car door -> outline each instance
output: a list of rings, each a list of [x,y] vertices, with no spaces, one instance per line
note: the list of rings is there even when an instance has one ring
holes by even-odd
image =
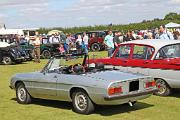
[[[180,44],[173,44],[171,45],[165,46],[160,49],[157,53],[153,61],[153,66],[152,64],[151,68],[160,69],[172,69],[179,70],[180,68]]]
[[[34,80],[32,83],[33,89],[33,91],[32,91],[35,96],[42,98],[51,98],[56,97],[57,93],[57,77],[56,73],[47,73],[49,72],[45,73],[40,72],[38,73],[33,76]]]
[[[69,95],[70,91],[69,91],[72,85],[73,76],[75,75],[72,75],[68,74],[70,75],[61,73],[58,75],[57,76],[58,80],[57,81],[57,96],[59,100],[65,101],[69,101],[70,100],[70,96]]]
[[[130,57],[132,57],[129,61],[128,67],[129,65],[128,71],[135,73],[142,73],[147,75],[149,74],[149,70],[145,68],[149,68],[152,64],[152,62],[151,58],[153,55],[155,50],[154,48],[150,46],[144,45],[135,44],[134,46],[133,44],[132,56]]]
[[[131,45],[127,44],[129,45],[122,45],[118,47],[114,53],[113,59],[114,57],[114,59],[112,64],[116,66],[124,66],[124,67],[128,66],[130,58],[131,50]]]

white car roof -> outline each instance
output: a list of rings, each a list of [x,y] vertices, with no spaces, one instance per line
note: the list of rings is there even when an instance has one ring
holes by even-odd
[[[180,43],[180,40],[168,40],[154,39],[147,39],[143,40],[134,40],[126,42],[120,43],[123,44],[128,44],[126,43],[131,44],[140,44],[152,46],[157,50],[158,50],[164,46],[172,44]]]
[[[5,47],[10,46],[10,44],[6,42],[0,42],[0,47]]]

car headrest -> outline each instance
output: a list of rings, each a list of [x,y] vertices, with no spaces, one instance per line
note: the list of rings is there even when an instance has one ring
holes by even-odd
[[[74,72],[77,73],[82,73],[83,71],[83,66],[74,66],[73,69]]]

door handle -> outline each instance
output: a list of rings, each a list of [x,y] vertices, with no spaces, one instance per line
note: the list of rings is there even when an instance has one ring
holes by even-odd
[[[150,62],[146,61],[142,63],[147,64]]]
[[[127,60],[122,61],[125,63],[127,63]]]

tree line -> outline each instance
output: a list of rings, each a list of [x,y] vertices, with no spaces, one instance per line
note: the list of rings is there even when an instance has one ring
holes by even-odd
[[[139,30],[152,29],[157,28],[161,25],[164,25],[170,22],[172,22],[179,23],[180,25],[180,14],[174,13],[172,12],[170,13],[166,15],[165,15],[164,19],[155,18],[152,20],[143,20],[142,22],[138,23],[132,23],[125,25],[118,24],[102,25],[89,26],[81,27],[61,28],[63,27],[46,28],[40,28],[39,31],[41,33],[46,33],[47,35],[48,31],[49,31],[54,29],[63,31],[65,33],[73,33],[71,34],[75,33],[87,31],[96,31],[107,30],[111,29],[112,30],[116,30],[120,31],[124,33],[128,31],[129,30]]]

